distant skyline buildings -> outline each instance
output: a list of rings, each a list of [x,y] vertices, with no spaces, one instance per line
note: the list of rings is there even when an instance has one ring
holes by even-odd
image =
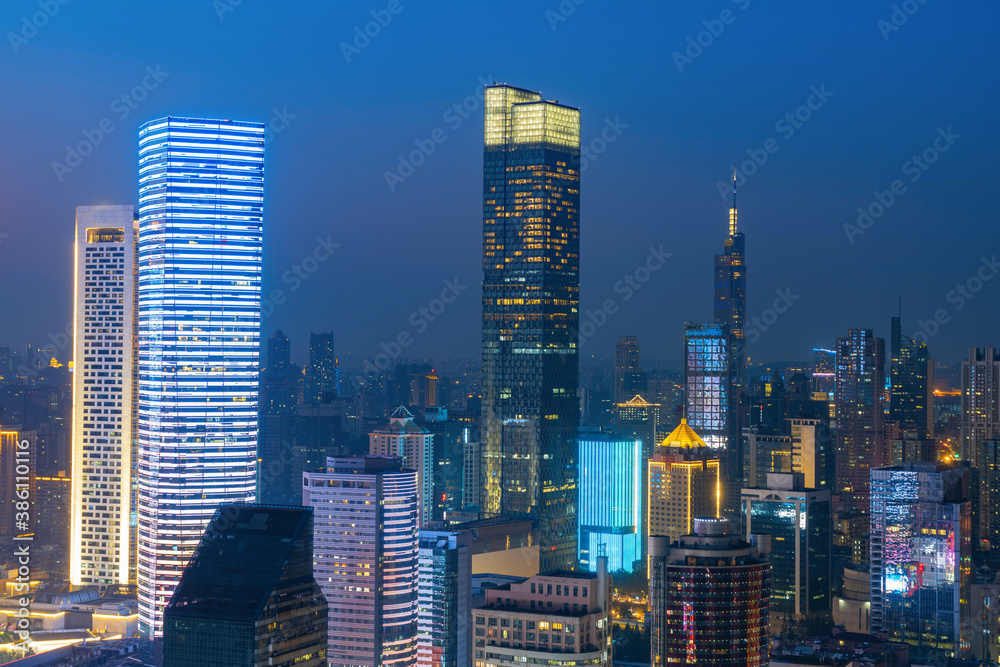
[[[140,630],[147,637],[162,635],[163,612],[209,520],[221,502],[253,502],[256,495],[264,178],[264,127],[262,123],[166,116],[143,124],[139,132],[139,249],[138,570]]]
[[[542,570],[574,567],[577,559],[575,507],[577,490],[576,436],[579,422],[578,369],[580,214],[580,110],[544,99],[540,93],[504,84],[484,87],[483,201],[482,386],[482,511],[488,516],[510,513],[535,516],[540,523]]]
[[[109,586],[134,584],[136,575],[136,501],[134,490],[136,388],[137,268],[138,222],[132,205],[77,206],[76,215],[73,402],[70,531],[70,579],[75,585],[93,585],[103,590]]]

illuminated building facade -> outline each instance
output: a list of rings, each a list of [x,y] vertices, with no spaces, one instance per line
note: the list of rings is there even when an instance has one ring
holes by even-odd
[[[901,327],[901,317],[892,317],[891,324],[890,352],[891,356],[890,375],[889,421],[898,423],[898,427],[904,432],[913,431],[926,435],[933,435],[934,430],[932,365],[929,363],[927,345],[903,334]]]
[[[612,667],[612,621],[611,610],[612,582],[605,558],[598,558],[597,572],[575,571],[551,571],[484,590],[485,603],[472,611],[475,645],[473,667],[508,667],[513,664],[530,664],[569,667],[573,666]]]
[[[698,324],[686,323],[685,328],[685,417],[692,428],[698,432],[710,448],[726,451],[729,444],[730,393],[729,334],[727,325]]]
[[[721,511],[721,491],[720,464],[717,451],[710,448],[686,422],[683,418],[680,424],[661,444],[648,464],[648,536],[662,536],[669,542],[692,532],[694,518],[707,516],[718,517]]]
[[[486,515],[530,514],[539,518],[543,569],[572,568],[576,560],[576,442],[579,419],[578,383],[580,143],[580,110],[542,99],[542,94],[506,85],[485,87],[482,366],[483,510]]]
[[[433,474],[434,434],[427,428],[415,423],[413,415],[402,404],[391,414],[388,426],[369,433],[369,454],[373,456],[392,457],[400,457],[405,467],[415,470],[417,474],[418,492],[418,527],[422,527],[432,520],[433,508]]]
[[[78,206],[76,212],[74,331],[73,416],[70,529],[70,577],[73,584],[95,586],[102,590],[108,586],[135,583],[135,557],[134,434],[137,383],[135,378],[137,235],[138,226],[132,205]]]
[[[328,604],[312,572],[313,540],[313,512],[312,508],[243,504],[222,504],[208,524],[205,533],[164,613],[163,667],[227,667],[238,665],[249,667],[326,667]]]
[[[867,511],[869,504],[870,470],[887,462],[884,421],[885,347],[883,339],[875,338],[871,330],[852,329],[847,337],[838,338],[836,352],[836,390],[835,395],[837,422],[836,437],[837,464],[836,469],[837,493],[842,496],[846,508]]]
[[[471,664],[472,638],[469,621],[472,610],[472,549],[473,533],[467,532],[420,530],[418,550],[418,651],[416,664],[420,667],[464,667]]]
[[[327,656],[330,667],[411,667],[417,660],[418,612],[418,498],[417,473],[402,466],[401,458],[369,457],[328,458],[324,471],[303,473],[303,504],[315,509],[314,575],[329,603],[329,639]]]
[[[260,304],[263,210],[264,123],[168,117],[144,123],[139,129],[138,468],[138,572],[140,631],[149,637],[162,635],[162,613],[210,519],[221,502],[253,502],[256,491],[258,416]]]
[[[813,362],[811,380],[815,394],[825,394],[824,399],[833,404],[836,388],[836,351],[822,348],[813,348]]]
[[[626,376],[641,374],[640,351],[638,340],[636,336],[620,336],[616,345],[615,356],[615,403],[619,404],[627,401],[630,394],[626,388]]]
[[[749,542],[751,535],[770,535],[765,557],[771,564],[771,602],[770,620],[773,634],[780,634],[785,622],[813,618],[828,618],[831,612],[832,512],[830,490],[807,489],[802,473],[772,473],[767,476],[765,488],[742,490],[744,534]]]
[[[30,533],[34,527],[31,523],[25,524],[17,520],[16,503],[21,500],[20,496],[26,488],[30,497],[34,497],[36,491],[34,483],[28,478],[32,475],[18,474],[18,466],[27,466],[30,470],[31,452],[37,443],[36,432],[0,427],[0,537],[8,537]]]
[[[643,558],[643,507],[641,442],[633,439],[580,439],[579,446],[580,473],[578,510],[580,568],[597,571],[597,555],[607,555],[609,570],[632,572],[636,563]]]
[[[651,537],[649,545],[650,610],[646,617],[651,639],[651,667],[677,665],[761,667],[768,664],[769,648],[768,632],[771,564],[760,558],[755,547],[727,531],[726,519],[699,518],[694,521],[694,532],[671,544],[666,537]]]
[[[714,271],[714,322],[727,326],[729,337],[729,349],[727,357],[732,362],[729,377],[729,402],[728,437],[730,446],[739,442],[742,426],[744,396],[747,386],[747,356],[745,332],[747,283],[747,268],[745,262],[745,236],[738,228],[738,211],[736,205],[735,174],[734,176],[733,205],[729,212],[729,225],[723,253],[715,256]]]
[[[768,473],[800,473],[804,475],[805,488],[824,489],[833,489],[834,475],[833,464],[832,437],[824,419],[786,419],[790,435],[762,435],[754,428],[744,429],[746,464],[744,468],[745,488],[765,488]]]
[[[969,601],[971,581],[971,505],[969,501],[969,468],[931,463],[908,462],[902,465],[878,468],[871,470],[871,627],[874,632],[885,631],[889,639],[909,644],[911,658],[923,660],[950,657],[967,658],[970,648],[970,628]]]
[[[961,459],[968,461],[983,473],[979,503],[980,508],[996,507],[1000,502],[1000,487],[993,486],[987,476],[996,479],[994,441],[1000,440],[1000,348],[970,348],[968,359],[962,360],[962,384],[960,432]],[[980,511],[976,533],[981,540],[991,540],[991,548],[1000,534],[1000,525],[993,511]]]

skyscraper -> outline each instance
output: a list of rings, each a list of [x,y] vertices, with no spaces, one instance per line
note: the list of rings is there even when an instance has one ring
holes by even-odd
[[[962,459],[972,461],[975,467],[979,467],[977,450],[979,443],[1000,437],[1000,348],[971,348],[967,359],[962,361],[961,449]]]
[[[699,324],[685,323],[685,357],[684,361],[685,415],[687,422],[709,447],[718,450],[720,462],[722,513],[737,526],[739,521],[739,501],[743,480],[744,457],[741,431],[735,430],[740,422],[733,402],[739,400],[732,393],[736,384],[734,377],[737,364],[730,363],[733,350],[732,338],[727,324]]]
[[[250,667],[326,667],[328,604],[312,573],[313,549],[313,508],[226,503],[216,510],[165,611],[163,667],[228,667],[235,665]]]
[[[303,504],[315,509],[314,575],[329,602],[329,627],[328,664],[332,667],[413,667],[417,656],[418,612],[418,579],[417,476],[415,471],[403,468],[401,458],[369,457],[329,458],[324,471],[303,473]]]
[[[744,235],[738,228],[738,214],[736,202],[736,177],[734,172],[733,202],[729,214],[728,235],[724,243],[724,253],[715,256],[714,271],[714,323],[726,325],[728,332],[728,352],[729,372],[727,436],[729,449],[734,451],[729,464],[741,464],[741,435],[744,424],[745,396],[747,385],[747,356],[745,330],[746,314],[747,274]],[[737,495],[742,474],[737,466],[728,473],[734,484],[731,492]],[[697,430],[699,425],[693,424]]]
[[[691,532],[695,517],[718,517],[721,513],[721,481],[718,451],[710,448],[682,418],[681,424],[660,444],[648,465],[648,535],[665,537],[667,543]]]
[[[897,422],[901,431],[917,431],[924,434],[933,434],[933,392],[928,378],[929,365],[927,345],[911,338],[902,333],[901,318],[897,316],[891,319],[891,346],[889,422]]]
[[[613,439],[581,438],[579,443],[580,487],[578,506],[579,544],[581,568],[596,572],[598,554],[607,555],[609,570],[631,572],[643,556],[644,533],[643,506],[641,442],[634,439]]]
[[[326,332],[317,334],[310,332],[310,351],[309,362],[305,372],[304,395],[304,402],[311,403],[318,403],[340,395],[340,370],[334,351],[334,332]]]
[[[133,470],[136,397],[135,357],[136,329],[136,260],[137,224],[132,205],[77,206],[75,264],[73,405],[70,531],[70,577],[73,584],[96,586],[102,589],[114,585],[135,583],[135,504]]]
[[[969,499],[969,469],[932,463],[910,463],[871,470],[871,626],[873,631],[886,633],[890,639],[909,644],[911,658],[923,660],[949,657],[966,658],[970,649],[969,600],[971,582],[971,509]]]
[[[749,667],[761,667],[767,664],[769,652],[768,631],[770,596],[770,563],[760,558],[756,548],[728,531],[726,519],[699,518],[694,521],[694,531],[671,544],[667,537],[650,537],[650,611],[646,618],[651,640],[651,667],[663,667],[674,664],[706,666],[739,665]]]
[[[802,473],[769,473],[764,488],[742,490],[744,536],[749,541],[751,535],[770,535],[770,546],[765,555],[771,566],[771,598],[770,623],[773,634],[780,634],[786,623],[815,618],[828,619],[831,613],[832,513],[830,490],[807,489]]]
[[[995,442],[1000,439],[1000,348],[971,348],[967,359],[962,361],[962,385],[960,431],[960,449],[962,459],[970,462],[982,474],[978,504],[979,511],[974,532],[978,540],[991,540],[990,547],[996,549],[995,538],[1000,535],[1000,521],[993,510],[1000,504],[1000,488],[995,487],[997,455]],[[975,548],[980,548],[981,544],[974,544]]]
[[[264,124],[239,121],[168,117],[144,123],[139,129],[139,242],[138,535],[138,570],[140,629],[147,636],[162,635],[162,614],[210,518],[221,502],[251,502],[255,499],[258,416],[260,302],[263,207]]]
[[[851,329],[847,337],[838,338],[836,350],[836,390],[835,394],[837,423],[836,438],[837,464],[836,469],[837,491],[842,497],[846,508],[868,512],[869,504],[870,470],[886,462],[883,391],[884,387],[885,350],[884,339],[874,338],[872,330]]]
[[[418,496],[418,527],[422,527],[432,520],[433,506],[433,482],[434,472],[433,465],[434,435],[429,429],[414,422],[413,415],[401,404],[390,416],[388,425],[373,431],[369,434],[369,454],[373,456],[392,457],[400,457],[405,467],[415,470],[417,474]]]
[[[616,404],[623,403],[628,400],[631,394],[626,392],[625,384],[626,376],[641,373],[640,352],[637,336],[620,336],[618,340],[615,352],[615,393],[614,400]]]
[[[578,379],[580,147],[580,110],[543,99],[541,94],[504,84],[485,87],[482,364],[483,510],[488,515],[528,513],[537,516],[542,537],[542,569],[573,567],[576,557],[576,439],[579,420]]]
[[[416,664],[420,667],[464,667],[471,664],[473,631],[470,626],[472,608],[471,585],[473,533],[422,529],[419,536],[418,557],[418,652]]]

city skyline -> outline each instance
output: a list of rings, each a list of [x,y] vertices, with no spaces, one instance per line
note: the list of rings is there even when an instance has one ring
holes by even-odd
[[[716,14],[700,7],[636,9],[669,28],[654,48],[643,43],[641,23],[582,6],[567,17],[554,7],[514,5],[487,29],[482,45],[456,34],[454,41],[467,57],[443,80],[394,81],[389,95],[365,82],[371,72],[390,63],[410,71],[399,55],[441,18],[454,23],[483,17],[479,7],[402,11],[358,54],[341,50],[379,9],[353,4],[324,9],[336,30],[322,62],[347,95],[334,98],[323,86],[303,85],[311,67],[246,94],[240,85],[256,67],[287,69],[312,48],[292,44],[270,65],[232,34],[264,22],[291,23],[303,39],[314,29],[292,12],[271,17],[268,11],[240,4],[220,13],[209,3],[183,3],[176,18],[156,8],[116,9],[117,21],[164,25],[140,39],[94,41],[90,18],[63,8],[37,35],[7,52],[11,84],[35,92],[40,82],[72,91],[78,109],[38,114],[38,102],[3,107],[11,115],[0,197],[7,204],[0,281],[29,274],[34,280],[8,297],[15,310],[32,312],[44,293],[54,307],[4,324],[2,339],[17,348],[62,332],[70,314],[69,271],[58,265],[43,273],[27,259],[42,251],[69,259],[72,245],[59,241],[76,205],[134,202],[133,127],[167,113],[242,118],[266,123],[275,173],[333,154],[317,174],[336,184],[331,208],[312,178],[276,180],[268,214],[281,221],[281,233],[268,237],[263,291],[282,290],[285,301],[264,318],[266,336],[278,327],[300,342],[308,331],[335,330],[344,360],[371,358],[403,332],[416,333],[408,318],[439,295],[447,279],[468,287],[404,352],[411,357],[476,356],[478,234],[467,225],[476,215],[474,191],[482,84],[505,80],[585,108],[581,137],[590,161],[582,182],[594,184],[583,204],[583,254],[602,248],[606,260],[581,264],[581,312],[593,311],[611,297],[621,308],[582,348],[581,356],[610,356],[617,335],[634,334],[644,340],[646,358],[677,358],[683,321],[711,321],[710,283],[688,290],[675,289],[689,280],[711,281],[703,255],[717,251],[730,204],[717,188],[770,137],[781,145],[751,176],[740,171],[740,226],[748,235],[754,275],[747,306],[748,321],[767,313],[778,289],[799,299],[750,346],[752,360],[807,357],[812,347],[832,347],[827,329],[869,328],[889,339],[888,315],[903,297],[903,333],[912,337],[928,324],[931,358],[951,364],[960,360],[969,344],[988,345],[999,315],[988,306],[992,282],[966,297],[953,289],[975,277],[989,243],[986,147],[997,140],[985,110],[993,107],[995,70],[983,68],[981,90],[947,74],[977,48],[945,29],[958,19],[942,9],[926,7],[886,39],[878,27],[891,8],[808,9],[792,15],[733,2],[736,19],[691,63],[675,62]],[[631,49],[612,48],[597,73],[625,72],[636,57],[652,63],[654,78],[627,73],[610,98],[561,56],[540,70],[516,52],[499,61],[487,47],[514,21],[553,50],[586,34],[604,36],[599,24],[639,31]],[[367,276],[364,290],[329,290],[361,271],[358,262],[390,234],[401,242],[381,249],[400,273]],[[844,229],[898,177],[908,190],[851,243]],[[648,247],[674,255],[626,304],[613,286],[647,260]],[[221,43],[184,56],[167,51],[163,35],[181,21],[198,36],[221,36]],[[105,115],[115,128],[59,181],[51,165],[66,162],[66,148],[96,131]],[[938,127],[961,136],[913,183],[900,167],[939,139]],[[775,130],[776,121],[804,106],[823,85],[832,95],[800,129]],[[777,78],[752,68],[797,52],[831,67],[793,68]],[[429,139],[435,151],[390,191],[384,174],[410,171],[399,163]],[[194,72],[206,56],[232,66],[233,85],[207,86],[211,74]],[[656,213],[654,194],[625,183],[642,183],[639,169],[666,184],[670,210]],[[337,123],[385,128],[364,151]],[[83,90],[73,76],[105,62],[103,80]],[[431,218],[421,210],[444,189],[461,192]],[[0,19],[15,35],[27,8],[5,6]],[[858,45],[863,61],[831,57],[845,38]],[[871,297],[842,308],[844,294],[877,284]],[[445,258],[431,271],[420,270],[417,257],[438,252]],[[758,59],[746,55],[755,35],[771,36]],[[368,297],[386,304],[376,318],[360,317]],[[808,41],[808,27],[821,19],[831,34]],[[892,101],[874,109],[864,102],[884,88]],[[442,53],[422,54],[426,71],[440,69]],[[78,54],[61,75],[52,72],[67,59],[57,43]],[[419,212],[405,228],[395,223],[403,210]],[[389,110],[408,97],[406,119]],[[901,258],[919,257],[926,270],[915,270]],[[43,136],[31,114],[51,120]],[[745,99],[739,106],[722,102],[721,96]],[[975,3],[987,18],[996,6]],[[930,87],[943,92],[928,101],[923,94]]]

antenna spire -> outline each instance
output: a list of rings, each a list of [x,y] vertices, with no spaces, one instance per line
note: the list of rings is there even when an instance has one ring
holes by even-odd
[[[737,179],[737,174],[736,167],[734,164],[733,171],[733,200],[732,207],[730,210],[729,235],[732,236],[737,233],[737,206],[736,201]]]

